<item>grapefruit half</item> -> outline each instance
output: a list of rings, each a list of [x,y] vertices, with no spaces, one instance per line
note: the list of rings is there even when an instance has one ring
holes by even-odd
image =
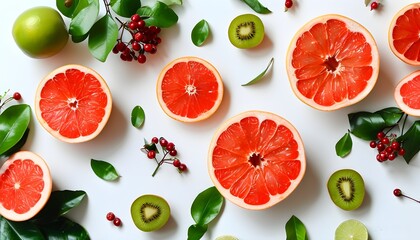
[[[306,104],[316,109],[326,111],[336,110],[359,102],[371,92],[377,80],[379,72],[379,55],[376,43],[369,31],[360,24],[349,18],[334,14],[327,14],[311,20],[298,30],[291,42],[286,56],[286,67],[291,87],[295,95]]]
[[[215,113],[222,101],[223,97],[223,84],[221,76],[215,67],[205,60],[197,57],[190,56],[178,58],[174,60],[164,67],[158,78],[157,85],[157,95],[158,101],[162,109],[169,117],[182,122],[196,122],[206,119]]]
[[[105,126],[111,113],[112,105],[112,99],[110,91],[104,79],[95,71],[87,67],[79,65],[65,65],[54,70],[45,77],[39,84],[35,97],[35,110],[37,118],[40,123],[51,135],[64,142],[75,143],[84,142],[95,138],[102,130]]]
[[[209,148],[208,163],[209,174],[215,186],[224,197],[237,205],[246,209],[259,210],[268,208],[278,203],[290,195],[300,183],[304,175],[306,167],[306,161],[303,143],[299,134],[292,124],[283,118],[270,112],[256,111],[248,111],[235,116],[223,123],[214,135]]]
[[[420,66],[420,8],[420,3],[414,3],[406,6],[396,13],[393,18],[390,24],[389,28],[388,37],[389,45],[393,53],[400,59],[404,62],[411,65]]]
[[[20,151],[9,157],[0,169],[0,215],[9,220],[14,221],[24,221],[32,218],[42,209],[49,199],[52,189],[52,180],[49,168],[46,162],[41,157],[34,153],[27,151]]]
[[[420,116],[420,70],[417,70],[402,79],[397,85],[395,89],[394,96],[395,100],[398,105],[400,109],[409,115],[416,116]]]

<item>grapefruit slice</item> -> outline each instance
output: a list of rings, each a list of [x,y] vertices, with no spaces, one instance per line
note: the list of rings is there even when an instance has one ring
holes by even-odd
[[[84,142],[95,138],[102,130],[105,126],[109,118],[112,107],[112,99],[110,91],[104,79],[95,71],[87,67],[79,65],[66,65],[56,69],[47,75],[39,84],[35,98],[35,110],[37,118],[42,126],[53,136],[62,141],[72,143]]]
[[[169,117],[182,122],[196,122],[206,119],[216,112],[221,103],[223,96],[223,84],[222,79],[216,68],[208,62],[200,58],[199,57],[182,57],[174,60],[164,67],[158,78],[157,85],[157,95],[158,101],[162,109]]]
[[[247,111],[233,117],[222,124],[215,134],[210,144],[208,160],[208,168],[209,174],[215,186],[224,197],[237,205],[246,209],[255,210],[266,209],[278,203],[290,195],[302,180],[306,167],[306,161],[303,143],[298,132],[291,123],[279,116],[272,113],[260,111]]]
[[[379,72],[379,55],[376,43],[369,31],[360,24],[349,18],[334,14],[327,14],[313,19],[304,25],[295,35],[290,44],[286,59],[286,67],[292,90],[299,99],[308,105],[318,110],[331,111],[355,104],[365,98],[372,90],[377,80]]]
[[[402,79],[397,85],[395,89],[394,96],[395,100],[398,105],[400,109],[409,115],[416,116],[420,116],[420,70],[417,70]]]
[[[388,39],[389,45],[393,53],[400,59],[404,62],[411,65],[420,66],[420,23],[419,19],[420,15],[420,3],[414,3],[409,5],[408,5],[403,8],[395,14],[390,24],[388,34]]]
[[[41,157],[34,153],[27,151],[20,151],[9,157],[0,169],[0,215],[9,220],[14,221],[24,221],[29,219],[36,215],[44,206],[47,202],[50,196],[52,189],[52,180],[49,168],[45,161]]]

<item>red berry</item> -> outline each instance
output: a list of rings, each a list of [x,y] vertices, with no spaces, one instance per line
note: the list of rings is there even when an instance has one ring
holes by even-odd
[[[178,168],[181,172],[183,172],[187,170],[187,166],[184,164],[182,162]]]
[[[371,141],[370,144],[371,149],[372,148],[376,148],[377,144],[376,141]]]
[[[379,3],[375,1],[376,2],[372,2],[371,5],[371,9],[369,10],[373,11],[371,10],[376,10],[378,8],[379,4]]]
[[[109,221],[113,221],[115,218],[115,216],[113,212],[108,212],[106,216],[106,219]]]
[[[400,149],[400,143],[396,141],[394,141],[394,143],[393,141],[391,145],[392,149],[393,149],[397,151]]]
[[[380,141],[377,145],[377,150],[380,152],[384,150],[385,149],[385,145],[381,142]]]
[[[13,95],[13,99],[17,100],[17,101],[21,99],[22,98],[20,93],[19,92],[15,92]]]
[[[132,43],[132,49],[136,51],[139,51],[141,49],[141,45],[137,42],[136,41]]]
[[[156,152],[153,150],[149,150],[147,154],[147,157],[150,159],[152,159],[156,157]]]
[[[171,142],[169,142],[166,147],[167,150],[170,151],[174,149],[175,149],[175,144]]]
[[[141,54],[139,55],[137,61],[138,59],[138,62],[142,64],[146,62],[146,56],[143,54]]]
[[[125,43],[121,42],[119,42],[116,47],[117,47],[117,48],[119,52],[123,52],[127,47]]]
[[[400,148],[398,152],[399,155],[403,156],[405,153],[406,152],[404,148]]]
[[[377,138],[380,140],[385,137],[385,133],[384,132],[380,132],[377,134]]]
[[[136,30],[138,26],[137,22],[135,22],[131,21],[128,25],[128,27],[132,30]]]
[[[156,34],[160,33],[161,29],[158,27],[154,26],[150,26],[149,29],[151,32]]]
[[[177,155],[177,151],[178,150],[174,149],[170,151],[169,150],[169,154],[172,156],[176,156]]]
[[[386,145],[390,143],[390,141],[388,137],[385,137],[381,139],[381,142]]]
[[[287,8],[291,8],[293,5],[293,1],[291,0],[286,0],[285,3],[285,7]]]
[[[121,226],[122,222],[120,218],[116,217],[118,218],[116,218],[113,220],[113,224],[118,227]]]
[[[402,191],[399,189],[397,188],[393,190],[393,194],[398,197],[402,196]]]
[[[393,148],[389,146],[385,148],[385,151],[389,154],[390,154],[395,150],[391,149]]]
[[[140,32],[138,32],[134,34],[134,40],[138,42],[141,42],[143,40],[144,36],[144,34]]]
[[[151,141],[152,143],[157,144],[159,140],[157,137],[153,137]]]
[[[380,157],[382,161],[384,161],[388,160],[388,153],[384,151],[383,151],[380,153]]]
[[[160,138],[160,144],[162,147],[166,147],[168,145],[168,141],[164,138]]]
[[[146,25],[144,20],[141,20],[137,22],[138,29],[141,29],[145,27],[145,25]]]
[[[396,157],[397,156],[393,153],[391,153],[388,155],[388,159],[391,161],[395,159]]]
[[[177,167],[178,169],[180,167],[181,163],[179,159],[175,159],[173,162],[173,166]]]
[[[140,15],[136,14],[135,14],[131,16],[131,21],[133,21],[137,22],[141,20],[141,19]]]
[[[153,47],[153,45],[151,44],[145,44],[144,47],[144,51],[147,52],[151,52]]]
[[[155,54],[157,51],[157,47],[154,45],[152,45],[152,48],[150,52],[151,54]]]

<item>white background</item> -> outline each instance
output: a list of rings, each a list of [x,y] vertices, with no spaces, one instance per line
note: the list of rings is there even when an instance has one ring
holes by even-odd
[[[285,201],[267,210],[259,211],[249,211],[227,202],[218,218],[212,223],[203,239],[213,239],[220,235],[233,234],[242,240],[263,239],[286,239],[284,226],[291,215],[296,215],[306,226],[310,239],[315,240],[333,239],[335,229],[343,220],[355,218],[366,224],[372,240],[405,239],[417,239],[420,211],[420,205],[407,199],[400,199],[393,196],[392,191],[397,186],[407,194],[420,198],[420,160],[417,155],[408,166],[401,157],[394,162],[378,163],[375,158],[376,153],[366,142],[353,137],[354,144],[352,153],[343,160],[335,155],[334,145],[349,127],[346,114],[360,110],[373,111],[396,105],[393,99],[394,88],[399,80],[418,68],[407,65],[394,56],[388,46],[388,26],[394,14],[404,6],[415,1],[401,0],[383,1],[383,7],[378,11],[371,11],[362,0],[306,0],[295,1],[295,6],[288,12],[284,12],[284,0],[260,1],[274,13],[266,15],[259,15],[265,24],[266,38],[258,48],[250,50],[238,50],[229,43],[226,30],[232,18],[243,13],[254,13],[249,7],[239,0],[189,1],[174,9],[179,16],[178,25],[162,31],[161,36],[163,40],[156,55],[150,57],[145,65],[120,61],[118,56],[111,54],[105,64],[95,60],[87,50],[86,42],[79,44],[69,42],[64,50],[54,57],[42,60],[32,59],[23,54],[15,44],[11,34],[13,22],[19,14],[30,7],[44,5],[54,7],[55,1],[3,1],[0,22],[1,39],[0,48],[1,69],[0,90],[21,91],[23,102],[33,106],[35,91],[40,80],[52,70],[65,64],[74,63],[85,65],[96,70],[106,79],[113,96],[113,109],[108,124],[100,135],[92,141],[79,144],[67,144],[55,139],[44,130],[33,115],[30,135],[24,149],[38,153],[47,161],[51,169],[55,190],[85,190],[89,196],[84,202],[70,213],[69,217],[84,226],[93,240],[112,239],[186,239],[187,229],[193,222],[190,213],[191,203],[198,193],[212,185],[207,170],[207,154],[209,144],[215,130],[226,119],[241,112],[253,109],[271,111],[289,120],[299,131],[304,142],[307,156],[307,172],[301,184]],[[368,97],[356,105],[333,112],[324,112],[313,109],[299,101],[291,91],[285,69],[285,56],[290,40],[298,29],[310,19],[326,13],[338,13],[354,19],[366,27],[376,39],[380,53],[381,67],[378,82]],[[224,80],[225,93],[221,108],[209,119],[199,123],[189,124],[177,122],[166,116],[160,108],[155,95],[156,79],[161,69],[173,59],[187,55],[198,56],[209,61],[218,69]],[[348,213],[336,207],[329,198],[326,186],[327,179],[336,169],[351,168],[357,170],[364,177],[366,188],[365,203],[357,210]],[[171,218],[166,226],[157,232],[145,233],[138,230],[132,222],[129,209],[133,200],[145,193],[159,194],[169,202],[172,212]],[[163,136],[176,144],[180,158],[190,169],[188,173],[179,175],[174,168],[168,165],[163,166],[154,178],[150,176],[156,165],[140,151],[144,138],[149,139],[154,136]],[[114,165],[122,177],[118,182],[106,182],[98,178],[90,168],[90,158],[108,161]],[[195,47],[189,38],[193,26],[202,19],[206,19],[210,24],[212,35],[203,47]],[[131,109],[137,105],[143,106],[147,119],[141,129],[132,128],[130,121]],[[268,75],[260,83],[246,87],[240,86],[260,73],[267,65],[271,57],[275,58],[274,64]],[[122,219],[124,225],[118,229],[105,219],[107,211],[112,211]]]

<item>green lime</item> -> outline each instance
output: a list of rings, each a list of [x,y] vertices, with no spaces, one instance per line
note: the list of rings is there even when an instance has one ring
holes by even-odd
[[[239,240],[239,239],[231,235],[222,235],[224,236],[220,236],[215,239],[216,240]]]
[[[367,229],[364,224],[357,220],[351,219],[343,222],[338,226],[335,232],[335,240],[368,240],[368,233]]]
[[[67,43],[69,36],[63,19],[58,11],[50,7],[41,6],[32,8],[25,11],[18,16],[14,23],[12,31],[13,37],[19,48],[27,55],[34,58],[46,58],[55,55],[64,48]]]

